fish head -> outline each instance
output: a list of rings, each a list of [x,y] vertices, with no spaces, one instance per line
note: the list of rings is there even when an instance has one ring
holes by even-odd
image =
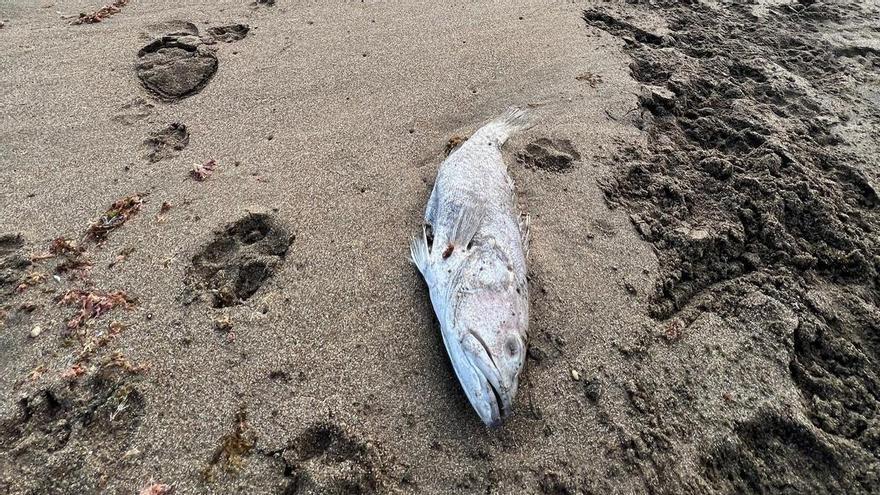
[[[500,270],[484,270],[477,272],[478,280],[473,280],[458,296],[455,306],[454,326],[459,345],[459,359],[451,358],[460,382],[471,404],[487,426],[497,426],[503,418],[510,414],[518,387],[518,379],[525,362],[528,315],[528,303],[524,288],[518,290],[510,269],[503,265]]]

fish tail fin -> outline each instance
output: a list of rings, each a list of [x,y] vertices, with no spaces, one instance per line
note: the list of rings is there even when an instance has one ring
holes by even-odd
[[[528,129],[534,125],[534,118],[532,113],[529,109],[514,107],[509,107],[503,114],[484,125],[477,133],[481,134],[497,142],[499,146],[503,145],[508,139],[512,135],[517,132]]]

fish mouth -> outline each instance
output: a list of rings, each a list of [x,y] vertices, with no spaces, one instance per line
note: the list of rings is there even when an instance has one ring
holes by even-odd
[[[486,425],[490,427],[497,427],[510,412],[513,400],[513,393],[515,389],[507,384],[493,358],[489,348],[481,337],[475,331],[470,331],[463,337],[461,349],[463,358],[459,364],[453,363],[463,388],[472,406]],[[458,367],[467,367],[460,371]]]

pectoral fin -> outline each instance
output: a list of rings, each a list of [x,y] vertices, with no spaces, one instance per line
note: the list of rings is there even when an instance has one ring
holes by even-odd
[[[436,214],[438,197],[437,188],[437,184],[435,183],[428,201],[427,204],[425,213],[424,218],[425,223],[432,226],[435,224],[435,220]]]
[[[427,282],[431,285],[430,274],[430,259],[425,229],[423,226],[423,234],[420,238],[415,236],[411,241],[410,251],[411,259]]]
[[[470,244],[478,230],[482,222],[484,210],[480,207],[469,205],[462,205],[459,210],[449,237],[449,242],[451,246],[465,248]]]

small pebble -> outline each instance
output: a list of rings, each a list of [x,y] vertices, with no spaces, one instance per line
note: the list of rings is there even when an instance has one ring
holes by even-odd
[[[123,455],[123,459],[128,459],[140,456],[142,452],[138,449],[136,448],[132,448],[124,453]]]
[[[31,329],[30,333],[30,337],[32,338],[36,338],[42,333],[42,329],[40,326],[36,326]]]
[[[226,333],[231,333],[232,328],[232,324],[231,320],[227,314],[221,318],[214,319],[214,330]]]
[[[571,375],[573,380],[578,381],[580,380],[580,373],[576,370],[572,369],[574,370],[571,370]]]

